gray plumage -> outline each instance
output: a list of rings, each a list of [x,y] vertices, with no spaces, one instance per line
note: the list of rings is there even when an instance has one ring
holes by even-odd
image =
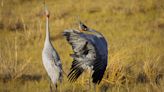
[[[85,70],[89,68],[90,69],[93,71],[92,78],[92,82],[96,84],[99,84],[103,77],[104,73],[106,69],[108,56],[108,50],[107,43],[105,39],[102,34],[94,30],[89,28],[82,23],[80,21],[80,30],[86,31],[89,33],[84,33],[77,30],[65,30],[64,33],[63,33],[66,38],[66,39],[70,45],[71,45],[74,52],[75,53],[71,55],[73,59],[73,60],[70,73],[68,75],[69,80],[73,82],[77,80],[77,79],[83,72]]]
[[[62,65],[60,59],[60,58],[57,52],[54,48],[50,40],[49,25],[49,13],[47,9],[45,10],[46,18],[46,36],[44,46],[42,53],[42,56],[43,64],[47,73],[54,85],[57,85],[58,79],[60,83],[62,80]]]

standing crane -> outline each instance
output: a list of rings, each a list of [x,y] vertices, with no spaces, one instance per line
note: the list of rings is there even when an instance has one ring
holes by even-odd
[[[65,30],[63,34],[68,42],[72,47],[74,53],[72,54],[71,55],[71,56],[73,59],[72,65],[70,71],[70,72],[68,75],[69,80],[72,82],[76,81],[81,74],[82,74],[84,70],[89,69],[91,69],[93,73],[92,74],[92,81],[94,84],[98,84],[100,83],[102,79],[107,66],[108,56],[108,49],[107,42],[101,33],[98,32],[92,29],[91,29],[85,25],[81,22],[79,22],[79,27],[80,31],[78,30]]]
[[[42,58],[43,64],[45,68],[46,72],[47,72],[50,79],[50,89],[52,92],[51,80],[52,82],[55,86],[56,88],[56,92],[57,90],[57,82],[59,81],[61,84],[62,80],[62,66],[60,58],[57,52],[54,48],[50,40],[49,24],[49,19],[50,15],[49,12],[45,6],[46,25],[46,34],[44,46],[42,53]]]

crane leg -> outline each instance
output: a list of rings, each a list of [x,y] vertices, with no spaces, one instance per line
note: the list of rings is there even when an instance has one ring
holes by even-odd
[[[97,92],[96,85],[95,83],[94,86],[94,92]]]
[[[90,70],[89,73],[89,86],[88,91],[91,91],[92,89],[92,84],[91,80],[92,74]]]
[[[58,92],[58,86],[59,85],[55,84],[55,92]]]
[[[50,92],[53,92],[51,84],[51,81],[50,84]]]
[[[54,92],[53,91],[51,83],[51,80],[49,76],[49,82],[50,92]]]
[[[60,83],[59,86],[59,92],[63,92],[62,91],[61,88],[62,90]]]

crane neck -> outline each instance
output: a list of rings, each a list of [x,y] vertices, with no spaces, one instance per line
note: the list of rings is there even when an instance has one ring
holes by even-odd
[[[47,47],[47,45],[51,44],[50,39],[49,24],[49,17],[46,17],[46,35],[45,40],[44,47]]]
[[[46,41],[49,41],[50,37],[49,28],[49,19],[50,18],[46,17]]]

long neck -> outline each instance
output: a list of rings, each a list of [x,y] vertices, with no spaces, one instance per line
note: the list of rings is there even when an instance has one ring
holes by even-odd
[[[49,27],[49,19],[50,18],[46,17],[46,33],[45,44],[48,42],[50,42],[50,38]]]
[[[46,39],[49,39],[50,35],[49,30],[49,19],[50,18],[46,17]]]

